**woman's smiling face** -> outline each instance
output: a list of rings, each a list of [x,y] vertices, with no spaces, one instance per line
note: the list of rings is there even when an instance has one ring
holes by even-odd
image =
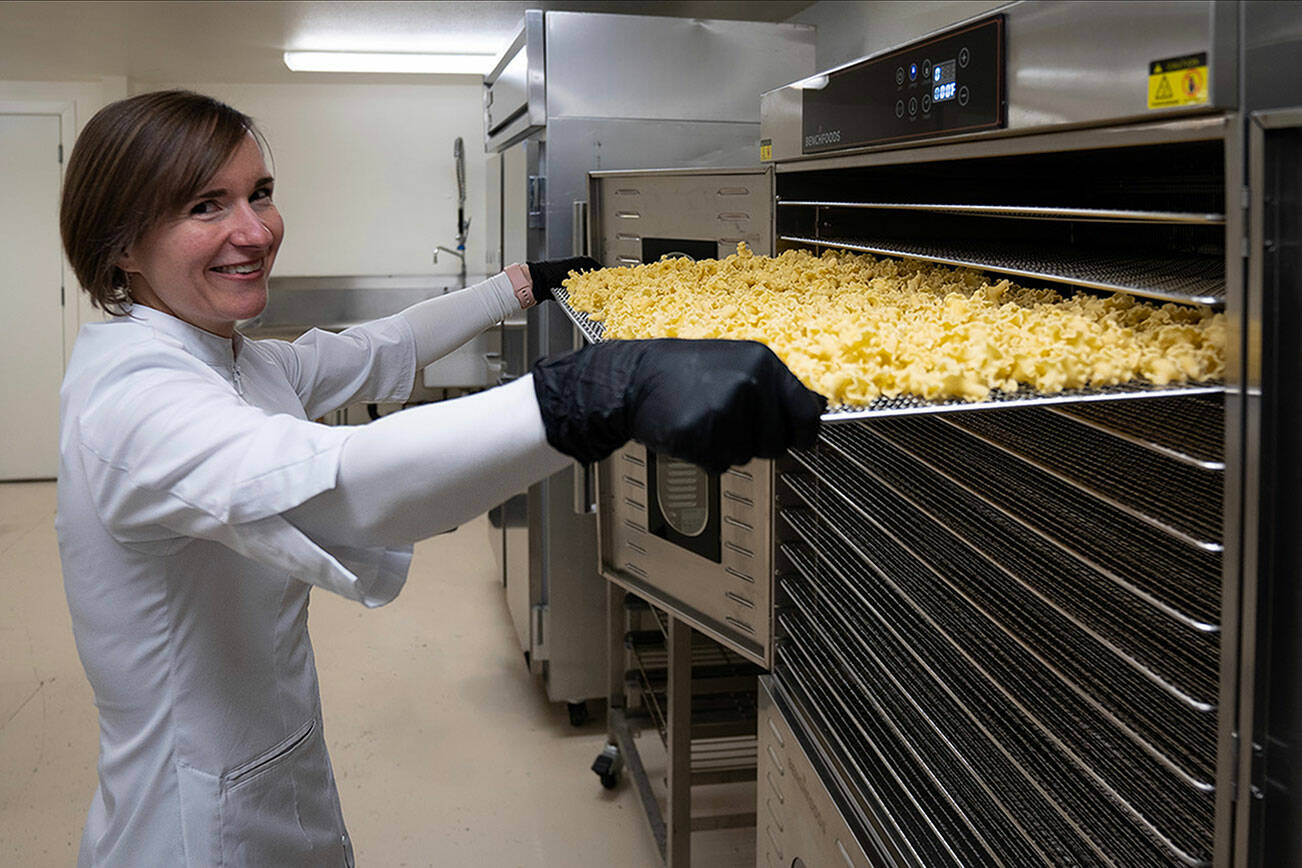
[[[236,321],[259,315],[267,303],[268,277],[283,235],[283,222],[272,200],[273,182],[255,138],[249,135],[199,194],[174,215],[167,215],[127,250],[118,263],[129,276],[130,293],[135,302],[161,310],[204,330],[231,338]]]

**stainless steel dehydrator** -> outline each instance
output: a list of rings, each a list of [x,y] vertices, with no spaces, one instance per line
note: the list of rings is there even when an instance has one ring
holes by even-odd
[[[761,148],[773,158],[773,249],[847,250],[970,266],[1027,285],[1209,307],[1226,317],[1226,376],[1213,384],[1040,395],[1027,390],[974,403],[898,399],[829,412],[816,447],[742,469],[769,494],[741,520],[767,534],[766,573],[742,579],[703,563],[689,592],[704,600],[752,584],[764,587],[763,643],[672,590],[694,556],[680,545],[672,569],[645,544],[651,526],[616,514],[614,502],[654,483],[646,468],[619,456],[601,478],[607,489],[603,571],[628,587],[650,584],[691,623],[765,666],[758,706],[756,857],[758,866],[1302,865],[1299,642],[1298,423],[1302,150],[1302,10],[1294,4],[1213,2],[1020,2],[764,95]]]
[[[1272,366],[1295,364],[1282,347],[1298,286],[1278,257],[1297,246],[1297,94],[1272,82],[1302,78],[1299,12],[1273,3],[1022,3],[766,96],[764,134],[775,152],[776,247],[838,248],[969,265],[1022,283],[1212,306],[1228,318],[1227,375],[1215,391],[989,407],[913,407],[826,426],[817,446],[779,465],[775,486],[776,652],[767,687],[871,861],[888,865],[1285,865],[1297,858],[1296,784],[1286,778],[1298,724],[1294,675],[1280,666],[1296,627],[1296,595],[1279,559],[1294,543],[1275,523],[1293,514],[1295,494],[1275,477],[1287,432],[1279,411],[1294,404],[1293,380]],[[778,829],[804,825],[764,784],[762,756],[759,820],[759,862],[788,865],[801,854]],[[932,76],[917,90],[909,88],[914,64]]]

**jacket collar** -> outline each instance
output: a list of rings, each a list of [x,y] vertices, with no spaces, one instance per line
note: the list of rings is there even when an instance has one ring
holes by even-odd
[[[211,333],[169,314],[141,304],[133,304],[121,318],[141,323],[158,333],[179,342],[184,349],[209,365],[227,368],[232,366],[242,347],[244,336],[236,332],[232,340]]]

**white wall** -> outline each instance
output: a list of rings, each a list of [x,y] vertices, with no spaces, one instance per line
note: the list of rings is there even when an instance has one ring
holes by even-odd
[[[790,23],[811,24],[817,27],[816,66],[821,71],[896,45],[912,41],[930,32],[1006,4],[1007,0],[915,0],[909,3],[898,0],[820,0],[789,19]]]
[[[93,81],[0,81],[0,102],[21,103],[61,104],[71,106],[75,134],[79,134],[86,122],[105,104],[127,96],[127,82],[125,77],[110,76]],[[100,319],[102,315],[90,305],[87,297],[80,289],[70,267],[64,262],[65,301],[64,332],[63,338],[65,357],[69,354],[80,324]],[[22,291],[26,288],[4,284],[6,292]],[[65,164],[73,142],[64,141]],[[57,226],[51,229],[57,234]]]
[[[232,84],[214,83],[138,84],[120,76],[106,76],[93,81],[0,81],[0,102],[70,105],[75,133],[104,105],[132,94],[167,86],[183,86],[214,95],[253,116],[267,135],[274,154],[278,205],[286,218],[286,239],[274,273],[278,276],[454,273],[460,269],[454,258],[445,255],[437,266],[431,264],[431,252],[436,244],[456,246],[456,187],[452,156],[453,139],[463,137],[467,158],[467,215],[472,219],[467,254],[469,272],[485,272],[485,161],[482,142],[482,87],[475,78],[458,77],[431,84]],[[63,340],[66,356],[81,325],[103,316],[90,306],[65,263],[67,298]],[[23,288],[6,285],[3,292],[18,292]],[[65,156],[74,142],[64,141]]]
[[[273,154],[277,204],[285,219],[286,235],[273,276],[357,275],[453,273],[460,269],[454,257],[442,256],[437,266],[430,262],[435,244],[455,247],[457,194],[452,151],[455,137],[464,138],[467,170],[467,214],[472,220],[467,248],[468,271],[485,271],[485,159],[483,151],[482,86],[474,79],[459,77],[444,83],[400,84],[236,84],[183,82],[132,87],[133,93],[170,87],[183,87],[209,94],[252,116],[267,137]]]
[[[76,125],[78,131],[97,110],[107,103],[126,96],[127,84],[125,77],[105,77],[92,81],[0,81],[0,99],[6,100],[67,101],[73,103],[76,113]]]

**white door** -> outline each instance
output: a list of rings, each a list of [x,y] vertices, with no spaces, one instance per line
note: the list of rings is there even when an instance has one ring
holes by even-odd
[[[56,115],[0,114],[0,272],[2,276],[0,331],[0,480],[54,478],[58,468],[58,394],[64,367],[63,337],[62,260],[58,221],[60,186],[60,118]]]

